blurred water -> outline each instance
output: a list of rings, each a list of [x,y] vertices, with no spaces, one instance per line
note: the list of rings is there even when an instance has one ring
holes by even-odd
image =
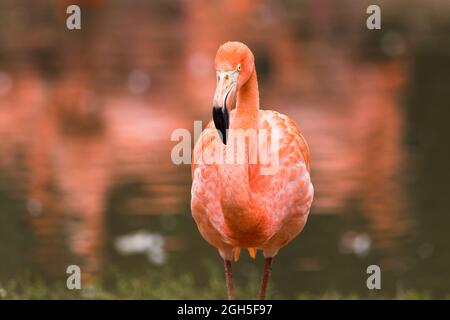
[[[201,239],[189,211],[190,189],[190,166],[175,166],[170,159],[172,131],[177,128],[193,129],[193,120],[209,120],[214,83],[213,57],[218,44],[239,34],[255,51],[263,107],[286,113],[296,120],[310,144],[312,155],[312,175],[316,193],[311,216],[303,233],[276,257],[273,276],[275,288],[289,297],[304,291],[321,293],[329,289],[367,294],[365,269],[371,264],[379,264],[383,272],[383,293],[391,293],[400,288],[426,290],[437,296],[449,294],[450,243],[446,227],[450,221],[448,214],[448,127],[445,123],[448,115],[448,52],[427,45],[406,49],[407,35],[387,31],[373,38],[364,36],[364,31],[340,33],[340,44],[327,21],[327,11],[311,8],[321,13],[311,22],[301,14],[290,13],[291,1],[286,9],[271,2],[229,1],[218,10],[210,1],[149,4],[139,0],[134,7],[119,1],[107,6],[102,0],[84,8],[87,15],[85,31],[76,34],[54,27],[64,22],[60,9],[43,0],[47,10],[33,10],[34,4],[6,1],[0,5],[2,18],[8,8],[15,19],[1,19],[0,72],[0,279],[9,279],[26,272],[52,278],[64,278],[66,265],[79,264],[87,280],[101,275],[112,266],[131,272],[168,267],[203,278],[205,260],[221,264],[216,252]],[[261,268],[261,257],[255,263],[243,256],[236,270],[238,281]],[[364,10],[357,11],[335,13],[337,21],[348,18],[352,25],[364,18]],[[448,39],[449,32],[439,31],[437,39]]]

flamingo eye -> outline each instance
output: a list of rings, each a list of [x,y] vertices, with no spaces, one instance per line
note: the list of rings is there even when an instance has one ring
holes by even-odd
[[[239,64],[237,68],[237,71],[240,72],[241,70],[241,65]]]

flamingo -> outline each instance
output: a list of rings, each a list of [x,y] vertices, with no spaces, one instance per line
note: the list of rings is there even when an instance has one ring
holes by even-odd
[[[275,111],[260,109],[258,85],[253,53],[245,44],[238,42],[228,42],[219,47],[215,59],[217,85],[213,101],[213,119],[201,134],[193,150],[191,202],[192,215],[203,238],[210,244],[216,248],[224,261],[227,296],[229,300],[235,299],[231,265],[232,260],[237,261],[241,250],[246,248],[253,259],[260,249],[265,257],[263,273],[259,293],[259,299],[265,299],[274,258],[280,249],[297,236],[305,226],[312,202],[314,190],[310,177],[310,156],[308,144],[292,119]],[[265,145],[270,137],[278,136],[278,143],[274,149],[270,149],[270,156],[278,152],[277,170],[270,174],[262,174],[262,164],[259,158],[254,164],[251,160],[261,145]],[[258,139],[247,138],[248,146],[239,149],[232,139],[239,130],[257,132]],[[243,161],[205,161],[205,155],[217,152],[222,155],[233,151],[239,156],[243,156]],[[265,140],[260,137],[263,128],[270,133]]]

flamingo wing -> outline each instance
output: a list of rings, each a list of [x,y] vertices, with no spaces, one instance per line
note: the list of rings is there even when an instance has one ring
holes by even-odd
[[[254,197],[259,203],[259,207],[271,216],[273,236],[261,247],[266,256],[274,256],[281,247],[285,245],[301,232],[306,222],[312,201],[314,191],[309,172],[310,168],[310,152],[306,141],[294,121],[287,116],[274,111],[263,110],[259,111],[259,129],[267,129],[273,138],[275,131],[279,141],[277,149],[270,151],[278,153],[278,169],[274,174],[262,175],[261,171],[262,163],[250,168],[250,182]]]

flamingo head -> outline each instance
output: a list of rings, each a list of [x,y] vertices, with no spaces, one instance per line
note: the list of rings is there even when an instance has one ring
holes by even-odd
[[[227,144],[227,131],[229,128],[229,110],[233,109],[236,105],[237,95],[240,88],[247,82],[254,70],[254,57],[251,51],[245,44],[238,42],[227,42],[219,48],[215,58],[215,63],[217,80],[217,84],[214,96],[213,105],[213,118],[216,129],[220,132],[220,135],[224,144]]]

